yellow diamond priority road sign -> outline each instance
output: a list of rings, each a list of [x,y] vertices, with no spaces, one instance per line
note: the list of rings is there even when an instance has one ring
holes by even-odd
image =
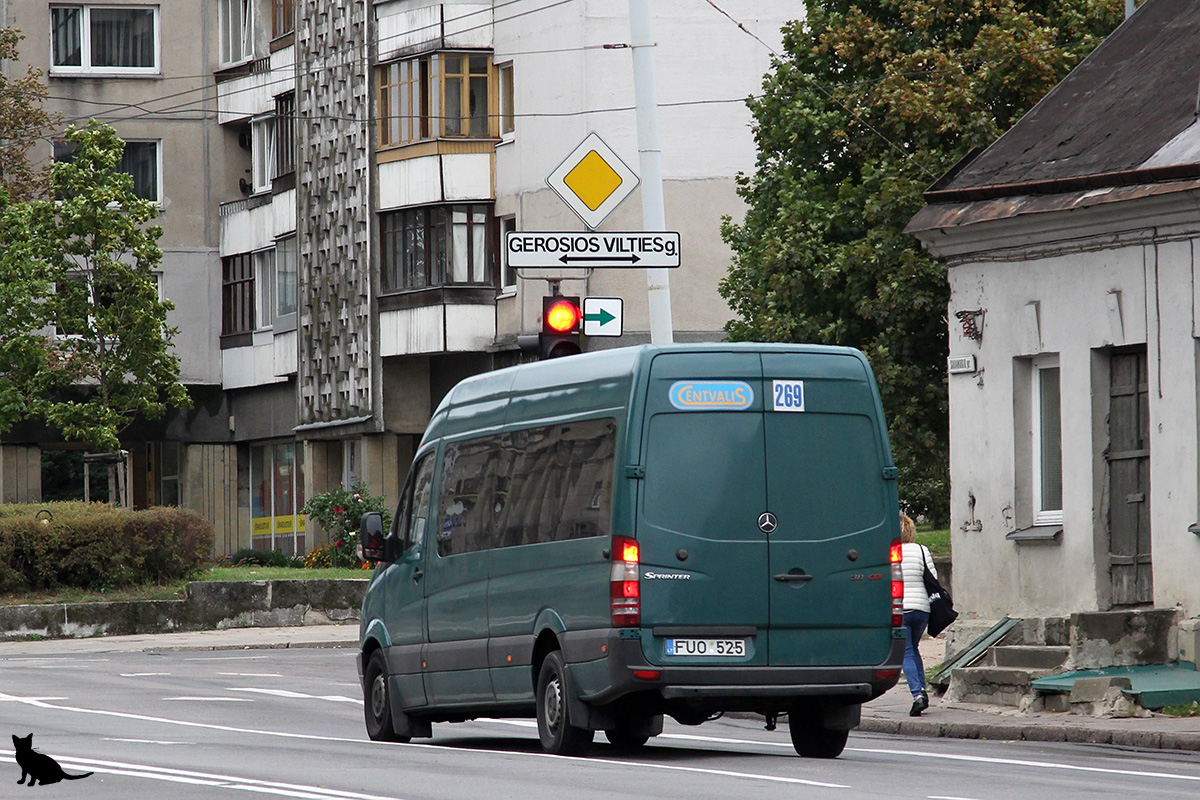
[[[600,138],[597,134],[591,133],[549,176],[547,183],[583,221],[590,228],[595,229],[637,186],[638,178]]]

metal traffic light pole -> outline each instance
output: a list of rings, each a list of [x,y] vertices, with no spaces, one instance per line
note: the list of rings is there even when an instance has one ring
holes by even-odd
[[[640,183],[643,211],[643,230],[648,231],[666,231],[661,163],[661,153],[658,134],[657,107],[653,57],[655,45],[651,32],[650,0],[629,0],[631,38],[640,170]],[[665,268],[646,268],[651,343],[664,344],[673,342],[673,330],[669,278],[669,270]]]

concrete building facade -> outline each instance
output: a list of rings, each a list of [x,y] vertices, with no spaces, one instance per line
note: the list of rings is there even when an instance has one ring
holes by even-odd
[[[509,231],[585,231],[588,227],[547,187],[547,177],[588,134],[597,133],[635,172],[639,166],[627,4],[598,0],[567,3],[388,0],[228,0],[118,6],[155,19],[159,62],[135,77],[58,75],[50,68],[53,16],[69,6],[37,0],[9,0],[4,23],[27,32],[25,59],[47,71],[53,97],[74,97],[64,111],[111,121],[124,138],[163,141],[164,294],[178,305],[172,317],[197,409],[173,417],[130,448],[178,450],[179,502],[199,509],[218,524],[220,553],[251,546],[303,552],[321,539],[300,513],[305,498],[334,486],[362,484],[392,501],[433,407],[459,378],[527,359],[516,338],[539,330],[542,299],[554,281],[566,295],[623,297],[625,336],[586,342],[588,350],[649,341],[645,272],[627,269],[511,270],[503,261],[502,235]],[[719,233],[721,217],[742,214],[735,175],[753,170],[755,153],[745,96],[757,92],[793,7],[778,0],[732,0],[722,5],[752,36],[716,9],[675,0],[652,3],[667,228],[682,235],[682,266],[670,276],[676,340],[719,340],[730,311],[716,290],[730,259]],[[52,445],[53,433],[28,427],[3,438],[3,501],[39,499],[34,473],[39,448]],[[642,229],[640,189],[598,227],[602,232]],[[134,459],[132,482],[145,484]],[[138,502],[163,502],[145,491]],[[119,7],[97,4],[101,16]]]

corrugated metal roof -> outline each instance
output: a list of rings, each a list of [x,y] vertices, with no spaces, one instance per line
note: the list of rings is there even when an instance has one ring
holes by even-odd
[[[1197,126],[1197,93],[1200,88],[1200,4],[1192,0],[1149,0],[1009,131],[970,162],[949,173],[926,194],[930,202],[979,199],[1030,193],[1051,193],[1079,190],[1082,186],[1125,185],[1200,176],[1200,130]]]

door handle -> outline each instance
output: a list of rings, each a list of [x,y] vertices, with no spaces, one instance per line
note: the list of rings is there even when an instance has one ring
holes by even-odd
[[[773,576],[775,581],[790,583],[812,581],[815,576],[801,572],[788,572],[790,573],[777,574]]]
[[[423,572],[419,567],[413,571],[412,576],[411,576],[414,582],[420,581],[423,576]]]

